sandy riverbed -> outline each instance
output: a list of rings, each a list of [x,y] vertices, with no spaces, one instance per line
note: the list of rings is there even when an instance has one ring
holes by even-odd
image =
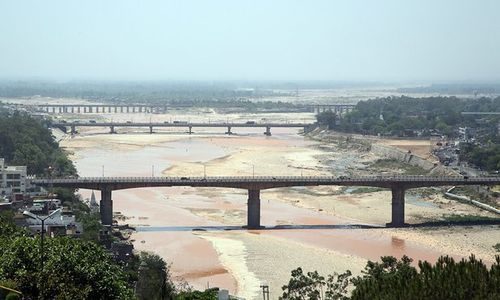
[[[136,249],[156,252],[172,264],[172,272],[176,279],[183,278],[195,287],[219,286],[248,299],[258,299],[260,283],[269,283],[273,300],[280,295],[282,285],[288,281],[291,270],[299,266],[306,270],[317,270],[324,274],[349,270],[359,273],[369,258],[373,260],[383,255],[408,255],[416,259],[432,260],[444,253],[459,257],[466,256],[471,252],[490,262],[494,255],[492,245],[500,241],[497,226],[487,226],[480,228],[455,227],[451,229],[428,230],[418,229],[348,229],[334,225],[367,224],[381,226],[390,221],[390,193],[386,191],[363,193],[344,193],[337,187],[295,188],[273,189],[261,192],[262,225],[294,225],[293,229],[247,231],[238,227],[246,223],[246,190],[177,187],[173,188],[136,189],[113,192],[114,210],[130,217],[126,221],[140,230],[132,236]],[[192,135],[171,131],[155,134],[138,133],[109,135],[102,129],[89,129],[74,137],[62,136],[61,144],[71,152],[81,176],[168,176],[261,175],[292,175],[299,176],[341,174],[350,168],[378,158],[368,153],[321,147],[321,142],[311,141],[297,134],[297,130],[275,129],[272,137],[266,137],[254,129],[239,130],[238,134],[229,137],[216,129],[204,130]],[[425,218],[430,219],[453,213],[484,214],[475,208],[453,202],[436,195],[423,197],[416,194],[406,205],[407,221],[412,222]],[[130,119],[127,115],[100,115],[101,118]],[[274,114],[265,118],[280,119],[286,115]],[[90,191],[81,190],[83,197],[89,197]],[[256,116],[232,116],[244,120]],[[317,225],[333,225],[328,229]],[[211,117],[224,119],[225,115]]]

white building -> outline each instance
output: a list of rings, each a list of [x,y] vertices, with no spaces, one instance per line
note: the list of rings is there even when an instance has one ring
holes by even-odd
[[[81,233],[83,229],[81,223],[77,222],[74,215],[69,215],[60,211],[50,218],[45,215],[40,215],[39,218],[46,219],[44,222],[45,231],[50,234],[57,228],[61,228],[65,234],[70,235]],[[34,219],[26,217],[25,221],[26,221],[28,228],[33,232],[40,232],[42,222],[38,219]]]
[[[3,158],[0,158],[0,197],[5,196],[10,197],[16,194],[22,194],[26,193],[26,186],[27,166],[6,166]]]

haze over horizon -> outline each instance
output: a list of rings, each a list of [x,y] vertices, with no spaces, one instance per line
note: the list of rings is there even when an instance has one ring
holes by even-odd
[[[239,2],[226,0],[214,1],[101,1],[91,0],[78,3],[59,0],[50,2],[34,1],[0,2],[0,78],[7,79],[39,78],[61,80],[320,80],[347,81],[424,81],[428,82],[457,81],[500,81],[500,20],[496,17],[500,9],[500,2],[492,0],[470,1],[394,1],[386,0],[374,2],[364,1],[265,1]]]

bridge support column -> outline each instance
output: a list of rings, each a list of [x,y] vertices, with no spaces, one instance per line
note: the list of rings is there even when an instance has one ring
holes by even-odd
[[[189,126],[189,134],[192,134],[192,126]]]
[[[248,190],[247,214],[247,228],[250,229],[257,229],[261,228],[260,221],[260,190],[256,189],[257,190]]]
[[[153,132],[153,126],[149,126],[149,133],[152,134]]]
[[[110,126],[110,134],[115,134],[116,132],[114,128],[114,126]]]
[[[73,135],[77,133],[76,130],[76,129],[75,125],[72,125],[71,128],[71,134]]]
[[[231,128],[229,125],[227,128],[227,132],[225,134],[231,135],[232,134],[231,129]]]
[[[112,193],[112,189],[110,188],[103,188],[102,190],[101,188],[101,194],[100,209],[101,223],[104,225],[112,225],[113,212]]]
[[[130,111],[130,109],[128,105],[126,108],[126,112],[129,113]]]
[[[271,132],[270,129],[271,129],[268,125],[266,128],[266,131],[263,133],[267,136],[271,136]]]
[[[405,188],[400,186],[394,186],[391,188],[392,192],[392,219],[390,223],[387,223],[387,226],[394,227],[401,227],[405,225],[404,221],[405,217]]]

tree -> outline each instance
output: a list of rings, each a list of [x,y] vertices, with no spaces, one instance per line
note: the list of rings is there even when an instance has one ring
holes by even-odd
[[[151,300],[170,299],[174,294],[174,286],[171,280],[169,267],[165,261],[158,255],[146,252],[141,252],[139,257],[140,263],[138,271],[138,280],[136,286],[136,294],[139,299]]]
[[[217,290],[213,289],[207,289],[209,290],[201,291],[184,291],[177,294],[174,297],[175,300],[217,300]]]
[[[456,263],[453,258],[446,256],[441,256],[434,265],[426,261],[419,261],[418,270],[411,264],[413,260],[406,256],[399,260],[391,256],[382,257],[380,262],[369,261],[361,275],[349,280],[350,272],[338,275],[336,282],[330,275],[326,281],[327,291],[323,298],[321,293],[324,286],[324,278],[315,272],[310,272],[304,275],[301,268],[292,271],[292,277],[287,285],[283,287],[284,292],[281,299],[342,299],[360,300],[369,299],[380,300],[417,299],[428,300],[455,299],[459,300],[480,299],[500,299],[500,256],[496,256],[496,262],[489,268],[481,261],[472,255],[467,259],[463,259]],[[352,289],[351,297],[347,296],[347,288]],[[329,286],[329,282],[335,282],[339,285]]]
[[[336,126],[337,114],[335,113],[330,110],[328,111],[322,112],[320,113],[316,116],[317,120],[320,125],[327,125],[328,127],[328,129],[332,129]]]
[[[292,278],[290,279],[288,284],[282,287],[283,294],[279,299],[294,300],[299,300],[304,299],[317,300],[321,299],[336,300],[348,299],[346,295],[350,276],[352,272],[348,271],[339,275],[337,274],[329,275],[326,281],[324,276],[319,275],[317,271],[309,272],[306,274],[303,273],[302,268],[299,267],[291,272]]]
[[[42,296],[46,299],[133,299],[133,293],[125,279],[123,271],[112,259],[106,250],[95,243],[63,237],[47,239],[45,249],[45,257],[43,273],[40,269],[40,252],[33,249],[39,249],[40,242],[38,238],[22,237],[15,238],[3,237],[0,240],[0,280],[12,280],[17,283],[18,288],[23,292],[24,297],[35,298]]]

